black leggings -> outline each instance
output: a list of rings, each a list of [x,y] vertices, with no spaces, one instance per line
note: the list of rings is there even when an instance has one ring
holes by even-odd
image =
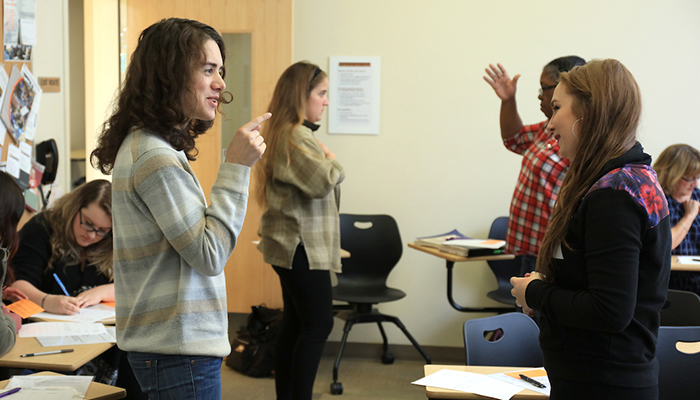
[[[280,279],[282,289],[284,306],[284,316],[275,347],[275,386],[278,400],[310,400],[318,367],[326,341],[333,326],[332,290],[329,270],[309,270],[308,260],[303,246],[298,246],[290,269],[273,266]]]

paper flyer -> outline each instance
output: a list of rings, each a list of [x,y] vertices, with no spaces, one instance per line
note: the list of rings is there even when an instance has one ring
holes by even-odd
[[[13,140],[17,143],[23,140],[33,140],[35,134],[42,91],[34,77],[26,66],[27,65],[23,65],[21,72],[14,65],[13,67],[8,82],[6,93],[3,94],[2,108],[0,108],[0,118],[8,129]]]

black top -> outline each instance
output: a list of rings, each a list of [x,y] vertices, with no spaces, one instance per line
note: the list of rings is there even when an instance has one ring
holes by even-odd
[[[563,259],[554,259],[554,281],[550,284],[535,279],[525,290],[528,306],[541,312],[540,339],[546,369],[551,377],[623,387],[649,387],[658,384],[658,363],[654,355],[660,318],[659,313],[665,302],[670,270],[671,233],[666,200],[650,164],[651,160],[638,143],[622,156],[607,163],[604,172],[581,202],[569,223],[566,240],[571,249],[562,246]]]
[[[54,278],[53,273],[57,274],[71,296],[74,296],[88,289],[105,284],[110,283],[108,277],[98,272],[94,265],[88,265],[82,272],[79,264],[66,266],[62,261],[55,262],[52,270],[47,270],[48,262],[52,254],[50,239],[52,232],[45,213],[40,213],[27,222],[19,232],[20,240],[19,248],[13,258],[13,264],[16,280],[23,280],[27,281],[40,290],[48,294],[64,294],[60,287]]]

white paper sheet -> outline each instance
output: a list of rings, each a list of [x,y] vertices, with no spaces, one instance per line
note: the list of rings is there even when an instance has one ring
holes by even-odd
[[[435,387],[445,389],[456,390],[502,400],[508,400],[513,396],[523,390],[519,387],[482,374],[444,369],[411,383],[418,385]]]
[[[678,256],[678,263],[683,264],[700,265],[700,256]]]
[[[37,323],[24,324],[18,333],[19,337],[59,336],[82,335],[101,335],[107,333],[104,325],[97,323],[92,323],[54,322],[35,322]]]
[[[58,376],[22,375],[15,375],[10,380],[5,389],[11,389],[17,387],[23,388],[15,395],[8,397],[8,400],[15,399],[15,396],[24,393],[34,394],[34,397],[20,397],[35,400],[62,400],[73,399],[78,400],[84,398],[88,388],[94,377],[92,376],[74,376],[62,375]],[[61,392],[69,393],[67,398],[59,393]],[[43,394],[39,395],[40,391]]]
[[[8,154],[6,162],[6,172],[13,177],[19,179],[20,173],[20,165],[21,153],[20,148],[10,143],[8,146]]]
[[[496,373],[488,375],[493,378],[519,387],[537,392],[549,396],[550,392],[551,385],[549,381],[547,376],[536,376],[531,378],[545,385],[547,388],[539,388],[520,379],[514,378],[503,373]],[[526,372],[529,371],[533,371],[533,368],[522,370],[523,374],[524,373],[529,376]],[[521,372],[521,371],[508,371],[511,372]],[[544,368],[540,368],[537,370],[544,370]]]
[[[32,316],[34,318],[38,318],[64,321],[71,322],[90,323],[95,322],[109,318],[115,318],[115,308],[99,304],[82,309],[79,313],[72,315],[63,315],[44,312],[39,313]]]
[[[47,347],[59,346],[76,345],[102,343],[116,343],[116,328],[113,326],[105,327],[107,333],[100,335],[80,335],[62,336],[36,337],[42,346]]]
[[[84,396],[76,395],[75,390],[63,390],[41,389],[21,389],[20,391],[13,394],[6,398],[9,400],[82,400]]]

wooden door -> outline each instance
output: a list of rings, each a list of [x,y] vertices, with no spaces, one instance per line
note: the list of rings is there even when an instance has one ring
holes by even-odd
[[[250,33],[252,40],[252,89],[252,113],[254,117],[265,112],[272,95],[277,79],[292,62],[292,0],[213,0],[205,2],[185,1],[129,0],[127,4],[127,52],[130,56],[137,43],[140,31],[163,18],[174,17],[194,19],[210,25],[221,33]],[[226,267],[228,312],[249,312],[252,305],[265,303],[270,307],[282,307],[282,297],[277,276],[271,267],[264,263],[253,242],[258,239],[257,231],[262,211],[254,199],[255,184],[252,180],[246,219],[235,250]],[[216,177],[221,161],[221,117],[219,116],[211,130],[197,140],[199,156],[192,166],[208,197]]]

